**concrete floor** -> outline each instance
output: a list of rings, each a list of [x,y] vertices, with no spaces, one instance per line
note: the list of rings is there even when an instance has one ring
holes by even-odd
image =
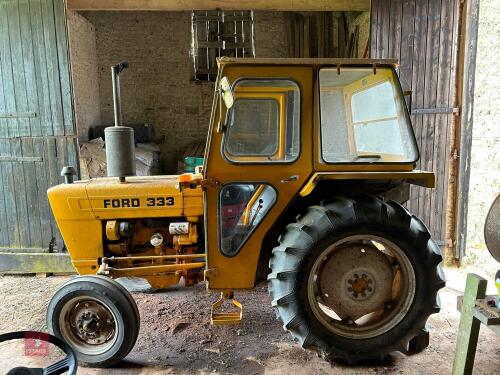
[[[456,310],[456,298],[465,281],[465,274],[458,271],[447,272],[449,280],[448,286],[441,292],[442,312],[430,318],[431,344],[424,352],[410,357],[395,353],[387,363],[352,367],[326,361],[309,352],[302,350],[281,327],[272,310],[266,288],[264,284],[251,291],[239,293],[237,297],[244,303],[244,322],[239,326],[212,327],[209,323],[209,306],[216,296],[206,292],[202,285],[189,289],[178,288],[151,294],[134,293],[141,315],[141,330],[136,346],[126,359],[113,369],[97,369],[81,368],[78,374],[204,374],[209,373],[232,374],[391,374],[448,374],[451,370],[458,323],[460,315]],[[0,281],[0,333],[22,329],[45,330],[45,315],[48,302],[55,291],[68,277],[41,278],[37,277],[3,276]],[[474,373],[484,375],[500,374],[500,340],[491,331],[483,327],[480,334]],[[19,364],[12,360],[22,348],[9,349],[4,344],[0,348],[0,372]]]

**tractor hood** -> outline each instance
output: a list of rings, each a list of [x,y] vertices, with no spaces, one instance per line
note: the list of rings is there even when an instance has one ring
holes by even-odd
[[[107,219],[134,218],[169,217],[197,216],[202,214],[202,194],[201,187],[180,189],[179,176],[165,176],[127,177],[127,182],[121,184],[117,178],[100,178],[77,182],[70,184],[62,184],[48,190],[49,201],[57,221],[64,220]],[[199,207],[193,216],[193,205]],[[184,202],[185,198],[190,198],[189,202]],[[195,197],[196,203],[191,200]]]

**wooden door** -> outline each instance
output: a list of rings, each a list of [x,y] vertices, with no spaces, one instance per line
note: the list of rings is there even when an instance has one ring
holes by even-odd
[[[436,189],[428,189],[412,186],[409,201],[407,205],[410,211],[420,217],[428,227],[437,243],[442,246],[445,242],[448,175],[448,165],[450,156],[450,129],[453,113],[453,95],[457,47],[458,0],[443,1],[411,0],[373,0],[371,15],[371,58],[397,58],[400,64],[399,74],[403,90],[412,90],[411,106],[412,121],[421,155],[417,168],[432,171],[436,174]]]
[[[73,116],[64,4],[64,0],[1,0],[0,5],[0,250],[6,258],[0,258],[0,271],[18,266],[4,264],[12,261],[12,253],[44,253],[62,250],[62,242],[48,204],[46,193],[48,188],[61,182],[60,171],[63,165],[77,166],[77,149]]]

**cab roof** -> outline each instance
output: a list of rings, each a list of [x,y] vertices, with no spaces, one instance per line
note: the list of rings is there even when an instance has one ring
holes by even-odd
[[[219,67],[226,65],[284,65],[288,66],[292,65],[307,66],[364,66],[369,67],[374,66],[383,66],[398,67],[398,60],[394,59],[372,59],[350,58],[242,58],[222,57],[217,59]]]

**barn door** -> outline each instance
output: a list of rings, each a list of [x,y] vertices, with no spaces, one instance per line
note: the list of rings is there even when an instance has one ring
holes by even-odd
[[[448,174],[450,151],[451,123],[454,112],[453,103],[453,89],[455,84],[458,18],[457,14],[459,0],[439,1],[416,0],[410,1],[392,0],[389,7],[386,1],[374,0],[372,4],[371,35],[371,58],[397,58],[400,62],[399,74],[403,90],[412,90],[412,121],[420,152],[420,159],[416,168],[432,171],[436,174],[436,189],[428,189],[412,186],[408,207],[410,211],[420,217],[429,228],[436,242],[441,246],[445,245]]]
[[[60,171],[63,165],[70,164],[76,166],[77,149],[73,117],[64,4],[64,0],[0,0],[0,253],[0,272],[23,267],[14,254],[31,253],[30,258],[33,262],[33,254],[61,252],[62,242],[47,202],[46,189],[61,182]]]

